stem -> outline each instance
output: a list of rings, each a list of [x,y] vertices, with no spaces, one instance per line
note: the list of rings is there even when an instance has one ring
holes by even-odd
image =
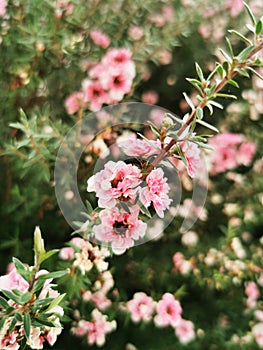
[[[234,59],[233,60],[229,72],[221,81],[217,83],[214,93],[212,97],[215,98],[218,92],[224,88],[231,79],[238,74],[238,69],[249,67],[254,65],[254,63],[247,61],[263,48],[263,42],[257,45],[248,56],[244,58],[244,61],[240,63]],[[169,151],[178,141],[178,139],[172,139],[161,151],[149,166],[148,165],[147,172],[141,178],[143,181],[153,169],[167,156]],[[197,107],[203,109],[206,105],[208,101],[207,95],[204,94],[205,97],[191,113],[186,121],[177,132],[178,137],[180,137],[193,121],[196,116]]]

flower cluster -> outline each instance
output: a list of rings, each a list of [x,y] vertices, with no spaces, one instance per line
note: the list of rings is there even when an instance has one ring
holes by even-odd
[[[251,162],[254,156],[256,150],[256,146],[254,142],[246,142],[241,134],[237,134],[228,132],[225,132],[212,137],[209,139],[209,143],[214,149],[211,155],[211,168],[210,172],[212,176],[225,171],[232,169],[240,165],[248,166]]]
[[[88,77],[82,82],[82,87],[80,91],[74,92],[65,100],[65,105],[66,109],[69,114],[74,114],[81,108],[88,108],[92,111],[99,111],[104,104],[113,104],[122,100],[125,94],[129,93],[131,89],[133,80],[135,76],[135,66],[132,60],[132,54],[129,49],[123,48],[110,48],[102,58],[100,62],[94,65],[89,71]],[[108,46],[108,42],[106,37],[102,36],[102,33],[93,30],[91,33],[93,39],[102,46]]]
[[[95,344],[98,346],[104,345],[105,341],[105,335],[111,332],[116,329],[116,320],[108,321],[107,316],[102,314],[98,309],[94,309],[91,314],[91,320],[89,321],[83,320],[79,320],[77,324],[72,328],[72,333],[77,336],[83,337],[85,334],[87,337],[87,341],[89,345]]]
[[[47,277],[49,272],[45,270],[40,270],[35,276],[35,280],[34,285],[40,284],[41,277],[44,278],[43,287],[37,294],[36,288],[31,288],[30,284],[18,273],[16,268],[11,264],[9,274],[0,277],[0,290],[4,296],[8,298],[8,301],[1,297],[1,304],[0,315],[3,309],[7,307],[9,311],[5,316],[1,315],[0,345],[0,349],[6,350],[10,349],[15,350],[22,348],[24,337],[26,337],[26,344],[32,349],[42,349],[46,340],[51,347],[56,341],[58,336],[62,330],[62,326],[60,322],[60,318],[64,313],[63,309],[55,300],[61,300],[60,294],[53,288],[55,285],[51,283],[53,279]],[[41,307],[44,307],[44,311],[46,318],[45,320],[41,314]],[[36,297],[38,306],[35,305]],[[35,294],[30,290],[35,290]],[[54,302],[50,305],[50,300]],[[31,321],[25,321],[31,318]]]
[[[110,161],[105,164],[104,168],[90,178],[89,178],[87,188],[88,192],[95,192],[98,199],[98,206],[103,209],[98,216],[100,224],[94,226],[93,231],[95,238],[102,242],[109,242],[114,253],[121,254],[134,245],[134,241],[144,237],[148,225],[138,218],[141,211],[140,202],[146,208],[152,205],[156,212],[160,217],[164,217],[164,212],[169,206],[172,200],[168,196],[170,187],[167,183],[167,179],[164,175],[163,169],[159,168],[152,170],[146,177],[146,187],[142,179],[143,173],[136,165],[128,164],[122,161],[115,162]]]
[[[65,247],[60,250],[60,258],[63,260],[68,260],[73,261],[72,265],[80,270],[83,275],[84,275],[88,272],[95,266],[99,272],[106,271],[108,267],[108,262],[105,261],[105,258],[109,256],[109,251],[105,248],[101,248],[101,249],[97,246],[93,245],[88,241],[79,237],[74,237],[69,243],[69,247]]]
[[[195,338],[194,326],[192,322],[182,318],[182,308],[179,301],[170,293],[165,293],[160,300],[156,302],[149,296],[143,292],[138,292],[134,294],[133,299],[129,300],[126,304],[125,308],[130,314],[131,318],[133,322],[137,323],[141,321],[148,322],[152,320],[157,327],[166,327],[170,326],[175,329],[175,333],[179,340],[182,344],[186,344],[194,340]]]

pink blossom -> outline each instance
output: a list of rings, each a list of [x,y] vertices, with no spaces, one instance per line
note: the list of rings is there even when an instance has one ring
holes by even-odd
[[[235,18],[236,17],[243,11],[244,7],[243,1],[241,0],[227,0],[226,3],[226,7],[230,12],[231,17]]]
[[[148,296],[143,292],[138,292],[134,294],[133,299],[129,300],[127,303],[127,308],[130,313],[131,313],[131,317],[132,321],[138,323],[136,322],[144,321],[149,322],[152,318],[152,316],[155,309],[155,304],[152,298]]]
[[[188,141],[184,141],[181,145],[182,152],[184,153],[187,163],[187,169],[189,176],[193,178],[202,165],[200,155],[201,152],[199,147],[198,146],[198,145],[193,142]]]
[[[93,231],[95,235],[95,238],[102,242],[111,242],[112,251],[116,254],[123,254],[126,250],[134,245],[134,240],[137,240],[145,235],[147,225],[145,223],[138,219],[140,208],[135,205],[130,208],[130,213],[120,210],[116,207],[110,210],[105,209],[100,212],[99,217],[101,221],[101,224],[94,226]]]
[[[181,319],[178,326],[176,326],[175,333],[179,340],[181,344],[187,344],[195,339],[195,337],[194,326],[192,322],[187,320]]]
[[[7,319],[0,331],[0,349],[7,350],[17,350],[21,347],[20,346],[17,339],[19,335],[18,332],[14,331],[10,333],[8,331],[11,321],[11,319]]]
[[[105,338],[106,334],[111,332],[116,329],[116,320],[110,321],[112,322],[107,321],[107,316],[102,314],[99,310],[95,309],[91,312],[92,317],[91,321],[80,320],[77,325],[77,326],[72,329],[73,333],[78,336],[83,336],[87,333],[87,340],[89,345],[95,344],[98,346],[102,346],[105,342]]]
[[[67,97],[64,103],[66,110],[68,114],[73,114],[77,112],[81,107],[83,104],[83,96],[82,92],[74,92],[69,96]]]
[[[0,17],[2,17],[6,14],[7,0],[0,0]]]
[[[239,165],[247,165],[251,162],[256,150],[256,146],[253,142],[249,142],[245,143],[243,135],[232,133],[226,132],[215,136],[211,138],[208,142],[214,149],[211,154],[211,168],[210,172],[212,175],[232,169]]]
[[[163,327],[169,326],[170,325],[175,328],[176,327],[180,324],[181,318],[182,308],[179,302],[174,297],[171,293],[165,293],[162,297],[162,299],[157,303],[156,310],[157,314],[154,318],[154,323],[155,321],[156,326]]]
[[[172,59],[172,55],[171,51],[167,50],[163,50],[159,53],[158,57],[159,55],[159,60],[162,65],[166,65],[170,63],[171,63]]]
[[[135,138],[131,139],[125,140],[122,140],[122,139],[118,141],[118,145],[126,155],[134,157],[148,157],[152,155],[157,154],[160,152],[160,143],[155,141],[149,140],[148,141]]]
[[[158,168],[151,171],[150,173],[146,178],[146,182],[147,186],[141,189],[139,193],[140,200],[145,207],[147,208],[152,204],[157,214],[162,218],[164,217],[164,210],[168,209],[172,201],[168,195],[170,187],[167,183],[167,179],[164,175],[162,168]]]
[[[142,95],[141,100],[142,98],[142,102],[149,104],[156,104],[158,101],[158,94],[154,91],[148,90],[150,91],[145,91]]]
[[[112,303],[105,295],[103,291],[98,291],[93,293],[89,291],[86,291],[82,296],[83,300],[86,301],[92,301],[99,310],[103,310],[109,307]]]
[[[100,30],[98,29],[93,29],[92,31],[91,29],[90,36],[91,38],[95,44],[105,49],[106,48],[109,46],[111,41],[109,37]]]
[[[184,256],[181,252],[178,252],[174,254],[172,260],[173,258],[174,267],[173,271],[178,272],[179,272],[183,275],[185,275],[189,274],[190,271],[191,273],[192,267],[191,263],[187,260],[186,260]]]
[[[130,90],[132,86],[132,81],[133,77],[128,70],[122,69],[110,69],[112,70],[104,71],[104,74],[100,76],[100,80],[102,85],[105,90],[107,90],[111,101],[113,102],[122,100],[122,99],[126,93],[127,94]]]
[[[118,201],[123,199],[128,200],[132,200],[135,198],[137,189],[136,188],[140,182],[140,169],[135,166],[131,164],[127,164],[122,161],[114,162],[110,161],[105,164],[104,169],[89,178],[88,182],[87,191],[90,192],[95,192],[98,198],[98,203],[99,207],[109,209],[114,207],[118,202]]]
[[[73,260],[74,258],[75,251],[74,250],[72,247],[65,247],[61,249],[59,255],[62,260]]]
[[[133,25],[129,27],[128,31],[128,35],[134,40],[139,40],[143,37],[144,33],[144,29],[141,27],[134,25]]]
[[[256,283],[252,281],[249,281],[246,286],[245,291],[246,294],[249,300],[254,301],[258,299],[260,295],[259,289]]]
[[[28,282],[25,281],[17,271],[14,267],[8,274],[0,277],[0,290],[6,290],[11,291],[15,289],[16,289],[23,293],[27,291],[29,287],[29,286]]]
[[[91,111],[99,111],[104,103],[109,103],[109,98],[108,94],[103,88],[100,82],[96,80],[97,81],[88,80],[90,79],[85,79],[82,84],[83,99],[84,103],[88,104]]]
[[[127,64],[130,64],[131,60],[132,54],[130,50],[126,48],[111,48],[113,49],[109,49],[103,58],[102,61],[105,67],[109,67],[109,63],[111,66],[111,68],[118,68],[123,67]]]
[[[255,338],[256,343],[261,347],[263,347],[263,323],[259,323],[255,324],[252,328],[252,334]]]
[[[237,157],[237,163],[240,164],[247,166],[250,164],[254,156],[256,151],[256,147],[255,143],[251,142],[248,142],[241,144],[237,152],[236,159]]]

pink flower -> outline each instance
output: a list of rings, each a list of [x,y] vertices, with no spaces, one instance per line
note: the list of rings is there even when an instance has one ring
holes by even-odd
[[[173,258],[174,267],[173,271],[178,272],[179,272],[183,275],[185,275],[189,274],[190,271],[191,273],[192,267],[192,266],[190,262],[184,258],[184,255],[180,252],[178,252],[174,254],[172,260]]]
[[[243,11],[244,7],[243,1],[241,0],[227,0],[226,3],[226,7],[230,12],[231,17],[235,18],[236,17]]]
[[[237,152],[237,154],[236,156],[238,164],[241,164],[247,166],[250,164],[253,158],[256,151],[256,147],[255,143],[251,142],[248,142],[241,144]]]
[[[134,40],[139,40],[143,37],[144,33],[144,29],[141,27],[134,25],[133,25],[129,27],[128,31],[128,35]]]
[[[129,72],[124,69],[116,69],[112,69],[104,72],[104,74],[100,76],[100,80],[102,85],[104,89],[108,91],[110,99],[113,102],[122,100],[123,96],[129,92],[132,86],[132,83],[133,75],[131,76]]]
[[[142,98],[142,102],[149,104],[156,104],[158,101],[158,94],[154,91],[145,91],[142,95],[141,100]]]
[[[263,347],[263,323],[259,323],[255,324],[252,328],[252,334],[255,338],[256,343],[261,347]]]
[[[59,255],[62,260],[73,260],[74,258],[75,251],[74,250],[72,247],[65,247],[60,250]]]
[[[8,274],[0,277],[0,290],[6,290],[11,291],[14,289],[16,289],[23,293],[27,291],[29,287],[29,284],[22,278],[20,274],[18,274],[16,269],[14,267]]]
[[[94,81],[87,79],[85,79],[82,84],[83,98],[84,103],[88,104],[91,111],[96,111],[100,110],[103,104],[109,102],[109,97],[107,93],[103,88],[100,82],[98,81]]]
[[[77,326],[72,329],[73,333],[78,336],[83,336],[87,333],[87,340],[89,345],[95,344],[98,346],[102,346],[105,342],[105,335],[111,332],[116,329],[116,320],[110,321],[112,322],[107,321],[107,316],[102,314],[99,310],[95,309],[91,312],[92,317],[92,321],[88,321],[82,320],[78,322]]]
[[[152,318],[152,316],[155,309],[155,304],[152,298],[148,296],[143,292],[138,292],[134,294],[133,299],[128,301],[127,304],[127,308],[130,313],[131,313],[131,317],[132,321],[138,323],[136,322],[144,321],[149,322]]]
[[[181,320],[182,307],[181,306],[179,302],[175,299],[173,295],[169,293],[165,293],[162,297],[162,299],[157,303],[156,310],[157,314],[154,318],[154,323],[155,321],[156,326],[163,327],[169,326],[170,325],[175,328],[176,327],[180,324]]]
[[[98,203],[99,207],[108,209],[112,208],[117,204],[119,200],[132,200],[135,198],[137,190],[136,188],[140,182],[140,169],[135,166],[131,164],[127,164],[122,161],[115,162],[110,161],[105,164],[104,169],[89,178],[88,182],[87,191],[90,192],[96,192],[96,196],[99,198]]]
[[[101,221],[101,224],[94,226],[93,231],[95,235],[95,238],[102,242],[111,242],[112,251],[116,254],[123,254],[126,250],[134,245],[134,240],[137,240],[145,235],[147,225],[145,223],[138,219],[140,208],[135,205],[129,208],[131,213],[119,210],[116,206],[110,210],[104,210],[100,212],[99,217]]]
[[[17,342],[18,338],[17,340],[19,334],[15,331],[9,333],[7,329],[4,329],[7,327],[5,327],[0,330],[0,349],[7,350],[18,350],[20,347],[19,343]],[[3,331],[3,335],[2,333]]]
[[[244,143],[244,135],[226,132],[215,136],[211,138],[208,142],[214,149],[210,156],[211,160],[211,168],[210,172],[212,175],[232,169],[239,165],[243,165],[247,166],[251,162],[256,150],[256,145],[252,142]]]
[[[187,344],[195,339],[195,337],[194,326],[192,322],[187,320],[181,319],[178,326],[176,327],[175,332],[175,333],[179,340],[181,344]]]
[[[131,138],[127,140],[122,140],[118,141],[118,145],[126,155],[134,157],[148,157],[152,155],[157,154],[160,152],[160,143],[155,141],[150,140],[148,141],[135,138],[131,139]]]
[[[258,287],[256,283],[252,281],[249,281],[246,286],[245,291],[246,294],[249,300],[253,301],[257,300],[260,296],[260,293]]]
[[[94,292],[96,293],[91,293],[89,290],[82,295],[83,300],[86,301],[92,301],[99,310],[103,310],[107,308],[112,304],[111,300],[110,300],[105,296],[104,292],[100,291]]]
[[[169,185],[167,183],[167,179],[164,175],[162,168],[158,168],[151,171],[150,173],[146,178],[147,187],[142,188],[139,193],[139,198],[143,205],[147,208],[152,204],[157,214],[162,218],[164,217],[164,210],[168,209],[170,204],[173,201],[169,198],[168,193],[170,189]]]
[[[127,64],[129,65],[131,61],[132,54],[130,50],[126,48],[111,48],[113,49],[109,49],[103,58],[102,61],[105,67],[111,67],[111,69],[123,67]]]
[[[0,17],[3,17],[5,15],[6,11],[7,4],[7,0],[0,0]]]
[[[200,153],[201,153],[200,149],[197,144],[194,143],[189,141],[186,141],[181,144],[182,153],[183,152],[187,161],[187,169],[189,176],[193,178],[198,170],[199,170],[201,166],[201,162]]]
[[[106,48],[109,46],[111,41],[109,37],[100,30],[98,29],[93,29],[92,31],[91,29],[90,36],[91,38],[95,44],[105,49]]]
[[[73,114],[77,112],[81,107],[83,103],[83,94],[80,92],[74,92],[69,96],[67,97],[64,104],[67,112],[69,114]]]

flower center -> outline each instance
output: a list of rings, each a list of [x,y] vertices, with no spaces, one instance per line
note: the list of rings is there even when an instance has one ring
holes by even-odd
[[[117,221],[115,221],[115,223],[113,225],[113,229],[115,233],[121,235],[125,235],[126,231],[129,229],[129,225],[126,223],[122,221],[121,222]]]

